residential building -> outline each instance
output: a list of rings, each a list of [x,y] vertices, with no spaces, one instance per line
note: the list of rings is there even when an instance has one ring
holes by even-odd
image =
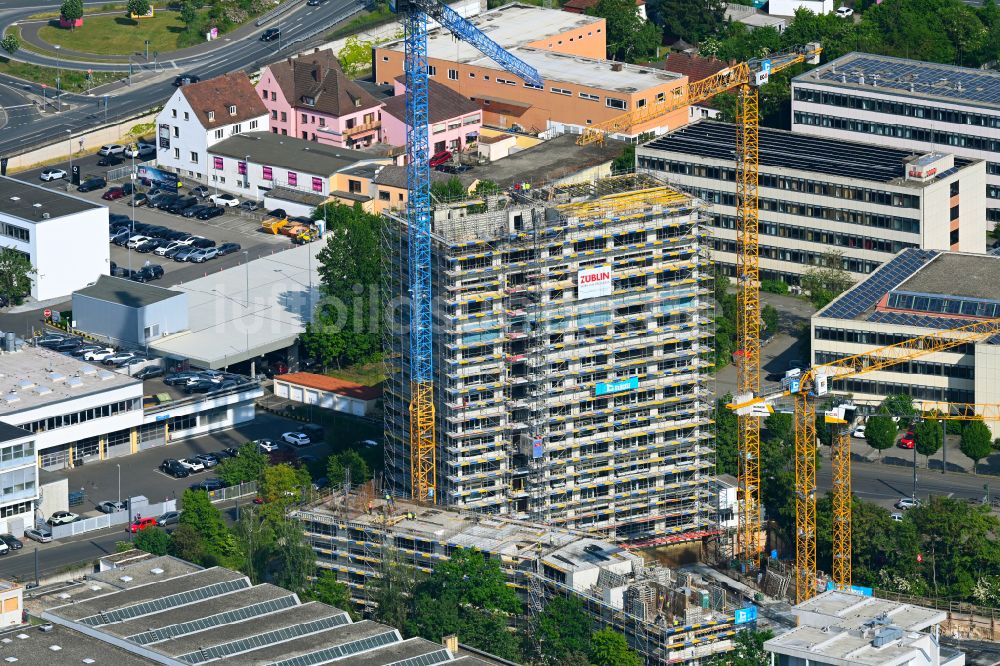
[[[706,58],[692,52],[671,51],[661,64],[656,62],[656,66],[665,70],[688,77],[689,82],[696,82],[707,78],[728,67],[727,63],[714,57]],[[689,120],[693,121],[704,118],[716,118],[720,115],[711,98],[689,106]]]
[[[795,619],[796,627],[766,641],[763,648],[771,654],[771,663],[778,666],[805,664],[820,666],[964,666],[966,656],[960,651],[940,645],[940,625],[948,619],[945,611],[840,591],[828,591],[792,607],[791,614]]]
[[[954,328],[985,319],[1000,318],[1000,297],[996,289],[1000,275],[1000,256],[907,249],[870,276],[839,296],[812,317],[812,363],[821,364],[944,329]],[[836,381],[832,389],[850,393],[856,403],[876,405],[889,395],[907,394],[925,411],[937,407],[948,411],[947,403],[1000,404],[1000,387],[996,380],[1000,367],[1000,347],[996,338],[922,356],[914,361]],[[986,422],[1000,437],[1000,423]]]
[[[58,591],[43,589],[26,602],[29,611],[47,623],[40,626],[24,625],[0,643],[0,657],[9,663],[38,664],[43,656],[49,663],[130,666],[188,666],[208,663],[245,666],[277,666],[337,664],[356,666],[500,666],[500,660],[460,645],[456,636],[446,636],[440,645],[421,638],[403,639],[397,629],[368,620],[353,621],[348,612],[316,601],[302,602],[297,594],[270,584],[254,584],[242,573],[219,567],[203,568],[176,558],[129,551],[123,559],[102,558],[99,572],[60,584]]]
[[[429,144],[432,154],[446,150],[458,152],[477,142],[482,124],[482,112],[477,104],[437,81],[430,80],[428,90],[429,125],[428,130]],[[389,145],[405,146],[407,128],[405,86],[404,77],[398,77],[395,81],[395,96],[385,101],[382,111],[382,140]]]
[[[586,126],[614,118],[628,111],[680,95],[687,81],[685,77],[651,67],[606,61],[606,24],[603,18],[513,3],[481,14],[470,20],[503,48],[536,69],[543,80],[543,86],[536,87],[509,73],[473,46],[454,39],[450,32],[440,28],[429,30],[427,58],[430,77],[480,105],[483,112],[483,123],[533,133],[581,133]],[[373,69],[375,83],[389,83],[404,73],[404,41],[400,39],[375,46]],[[688,111],[679,110],[633,127],[626,133],[612,136],[634,141],[639,134],[649,131],[661,132],[685,125]]]
[[[826,263],[833,252],[840,254],[841,267],[856,279],[869,274],[904,248],[919,248],[985,252],[985,163],[940,153],[914,154],[909,151],[761,127],[759,133],[759,202],[760,266],[762,279],[782,280],[795,286],[809,269]],[[660,176],[712,205],[714,260],[733,276],[736,262],[736,125],[717,122],[701,122],[657,138],[637,148],[637,169]]]
[[[380,168],[372,181],[372,213],[379,214],[390,210],[401,211],[405,209],[408,198],[407,175],[406,167],[390,164]],[[430,174],[432,187],[435,183],[445,183],[455,176],[431,169]],[[468,177],[468,173],[457,176],[468,191],[476,179]]]
[[[14,343],[12,334],[8,334],[9,346],[14,345],[16,350],[0,352],[0,376],[13,378],[0,401],[0,422],[28,431],[32,445],[6,451],[6,442],[0,446],[0,468],[7,464],[6,455],[14,466],[29,454],[43,469],[56,470],[98,460],[118,457],[199,435],[226,429],[254,418],[254,400],[263,394],[257,381],[250,381],[229,389],[191,396],[158,380],[139,381],[126,374],[47,349]]]
[[[597,6],[599,0],[568,0],[562,4],[560,8],[564,11],[580,14],[587,14],[587,10],[591,9]],[[635,0],[636,4],[636,13],[644,20],[648,20],[646,9],[646,4],[645,0]]]
[[[360,180],[344,173],[352,167],[369,164],[386,164],[393,160],[360,151],[318,144],[308,140],[262,132],[253,132],[231,137],[211,147],[209,153],[211,178],[207,179],[211,186],[230,192],[244,199],[260,200],[277,188],[342,199],[350,205],[356,201],[367,202],[370,194]]]
[[[23,533],[23,528],[33,526],[35,503],[39,496],[38,470],[34,439],[32,433],[24,429],[0,421],[0,533]],[[0,586],[0,627],[9,624],[2,601],[6,591]]]
[[[750,6],[730,3],[726,4],[724,16],[730,22],[742,23],[750,30],[767,27],[775,29],[780,33],[787,27],[788,19],[791,15],[787,17],[767,13],[758,9],[759,2],[756,2]]]
[[[317,50],[268,65],[263,70],[256,88],[270,116],[270,128],[272,133],[299,138],[341,148],[356,148],[370,145],[381,140],[381,102],[345,75],[331,49]]]
[[[269,113],[246,74],[238,71],[203,81],[178,87],[164,105],[156,120],[158,141],[156,160],[159,167],[168,169],[189,180],[206,183],[212,166],[208,152],[210,147],[228,138],[247,132],[268,132]]]
[[[815,135],[876,142],[880,145],[920,152],[946,151],[967,159],[987,161],[985,185],[987,220],[991,228],[1000,222],[1000,101],[994,92],[1000,88],[1000,72],[989,69],[978,69],[856,52],[852,52],[792,79],[792,130]]]
[[[77,329],[115,344],[141,347],[157,339],[188,329],[187,294],[180,292],[116,277],[101,276],[95,283],[73,293],[72,310]]]
[[[790,17],[794,16],[797,10],[801,9],[805,9],[817,15],[828,14],[834,11],[834,4],[833,0],[769,0],[767,10],[769,14],[774,15]]]
[[[699,203],[651,178],[629,175],[580,184],[524,190],[486,202],[487,211],[456,217],[449,206],[435,211],[431,266],[436,302],[434,383],[437,421],[437,483],[435,501],[440,505],[582,529],[603,530],[623,540],[642,542],[652,539],[697,540],[714,529],[709,487],[714,461],[704,358],[713,343],[708,315],[711,272],[705,268],[700,229],[703,212]],[[409,383],[410,350],[407,336],[395,333],[386,336],[385,351],[391,365],[383,399],[387,493],[410,496]],[[409,287],[405,219],[389,212],[383,251],[388,260],[386,298],[404,298]],[[407,313],[396,307],[391,331],[398,331]]]
[[[18,584],[2,580],[0,580],[0,628],[4,628],[21,624],[23,617],[23,588]]]
[[[591,531],[580,531],[534,522],[526,522],[495,515],[476,515],[441,506],[379,497],[369,483],[356,493],[335,495],[294,512],[314,550],[318,567],[333,572],[339,581],[348,586],[355,602],[370,611],[377,605],[376,588],[387,567],[406,566],[426,573],[450,558],[457,548],[475,548],[499,564],[508,585],[520,595],[528,618],[518,618],[519,623],[541,612],[552,599],[566,597],[578,599],[593,622],[593,628],[611,628],[620,632],[649,666],[694,662],[733,649],[732,636],[756,613],[751,601],[729,591],[730,580],[706,567],[664,568],[654,561],[644,561],[640,551],[630,550]]]
[[[110,269],[110,255],[107,240],[109,216],[107,208],[77,197],[12,178],[0,176],[0,246],[19,252],[27,257],[35,271],[31,276],[30,298],[41,301],[68,296],[74,290],[95,281],[99,276],[108,274]]]
[[[380,387],[367,386],[353,382],[310,372],[295,372],[274,377],[273,389],[275,397],[288,399],[291,401],[347,413],[361,417],[369,416],[373,413],[376,402],[381,396],[382,392]]]

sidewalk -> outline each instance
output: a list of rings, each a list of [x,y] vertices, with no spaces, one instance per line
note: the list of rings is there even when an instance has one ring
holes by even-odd
[[[928,469],[934,471],[945,471],[972,474],[973,461],[960,451],[960,435],[947,435],[946,445],[934,455],[927,458],[917,452],[916,458],[918,469]],[[896,447],[881,452],[881,456],[864,439],[852,438],[852,458],[867,462],[911,468],[914,460],[913,450]],[[980,475],[1000,475],[1000,452],[995,452],[979,463],[977,470]],[[829,458],[828,447],[823,447],[823,456]]]

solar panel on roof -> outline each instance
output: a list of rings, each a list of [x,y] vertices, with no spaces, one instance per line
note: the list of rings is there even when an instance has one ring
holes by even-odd
[[[181,655],[179,659],[190,664],[196,664],[248,651],[265,646],[289,640],[346,624],[343,614],[333,616],[297,624],[212,646]],[[392,630],[394,640],[396,631]]]
[[[240,621],[267,614],[297,605],[297,601],[294,595],[290,595],[273,599],[186,622],[169,625],[127,637],[129,641],[142,645],[158,642],[209,628]],[[348,620],[345,616],[341,616],[345,624]]]
[[[91,626],[101,626],[115,623],[199,601],[249,587],[250,583],[245,577],[239,579],[224,581],[203,587],[127,606],[80,619],[79,622]]]
[[[940,254],[940,251],[908,248],[880,268],[860,284],[839,297],[819,316],[827,318],[853,319],[872,307],[887,293],[898,286],[929,261]]]

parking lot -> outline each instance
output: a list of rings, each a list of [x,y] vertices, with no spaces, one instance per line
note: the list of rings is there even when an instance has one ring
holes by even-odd
[[[218,245],[231,242],[241,245],[240,251],[199,264],[179,262],[150,253],[145,254],[114,245],[110,245],[110,258],[117,266],[134,270],[150,263],[162,266],[165,272],[164,277],[153,284],[168,286],[195,279],[214,272],[242,264],[247,258],[251,260],[293,247],[290,239],[285,236],[265,233],[259,230],[263,211],[248,212],[238,208],[228,208],[223,216],[203,221],[141,206],[133,208],[130,204],[132,197],[128,196],[106,202],[100,198],[107,188],[85,193],[77,192],[75,186],[70,186],[70,194],[104,205],[109,209],[109,213],[127,216],[137,222],[162,226],[174,230],[208,238]],[[92,155],[74,159],[73,164],[80,167],[81,181],[89,176],[105,176],[110,167],[96,166],[100,156]],[[54,190],[67,191],[68,179],[45,182],[40,180],[41,167],[16,174],[16,178]],[[70,172],[69,161],[45,168],[60,168]],[[108,182],[108,187],[119,185],[124,181]],[[125,160],[121,166],[131,166],[131,160]],[[191,182],[184,184],[192,187],[200,183]],[[181,187],[181,193],[186,193],[189,187]],[[216,192],[215,188],[209,188],[212,195]],[[143,193],[147,188],[140,186]]]

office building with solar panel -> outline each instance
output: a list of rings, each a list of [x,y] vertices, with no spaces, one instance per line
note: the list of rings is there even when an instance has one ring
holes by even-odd
[[[760,265],[762,279],[781,280],[794,286],[809,269],[824,264],[831,251],[842,254],[842,267],[860,281],[905,248],[985,252],[985,162],[940,152],[921,154],[894,148],[761,127],[759,134],[759,203]],[[712,259],[731,275],[735,275],[737,224],[736,191],[736,125],[703,120],[656,138],[636,148],[637,170],[657,176],[712,205]]]
[[[792,131],[851,140],[870,141],[879,145],[921,152],[946,151],[965,158],[985,160],[987,172],[985,187],[987,218],[990,229],[1000,220],[1000,72],[854,52],[797,76],[792,81]]]
[[[907,249],[862,282],[842,294],[812,317],[812,363],[821,364],[939,330],[959,327],[980,320],[1000,317],[1000,256],[926,250]],[[922,357],[918,360],[836,382],[838,389],[852,394],[857,402],[876,404],[889,395],[901,393],[909,395],[925,409],[944,408],[944,403],[1000,403],[1000,335],[985,341]]]
[[[628,541],[698,541],[715,528],[711,483],[714,471],[708,366],[713,342],[710,272],[702,246],[703,207],[697,200],[647,176],[629,175],[571,185],[532,189],[471,204],[488,210],[470,214],[468,200],[436,208],[431,252],[435,300],[436,499],[439,504],[568,527],[600,530]],[[391,369],[384,394],[385,474],[389,493],[410,496],[408,336],[399,334],[409,311],[395,307],[396,324],[384,342]],[[407,283],[406,220],[387,214],[384,255],[389,259],[387,294],[405,298]]]

